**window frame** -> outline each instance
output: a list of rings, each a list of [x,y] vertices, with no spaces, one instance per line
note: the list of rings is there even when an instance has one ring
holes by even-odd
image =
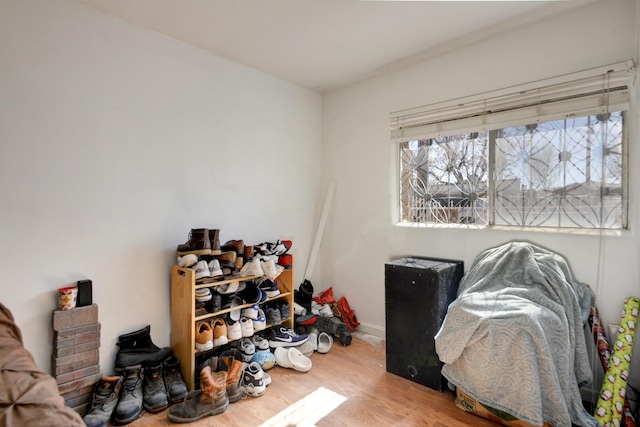
[[[484,131],[491,135],[487,144],[494,145],[496,130],[513,126],[545,122],[568,118],[606,113],[617,110],[622,111],[623,125],[621,139],[621,199],[620,228],[591,227],[507,225],[495,224],[495,214],[496,188],[493,182],[496,168],[495,146],[488,147],[487,196],[490,211],[487,224],[471,226],[484,228],[489,227],[513,229],[520,228],[561,231],[576,230],[610,230],[617,231],[628,230],[629,226],[629,118],[633,116],[631,109],[631,93],[635,71],[632,60],[616,64],[472,96],[392,113],[390,118],[391,132],[391,141],[395,143],[430,139],[438,137]],[[399,225],[420,226],[441,226],[469,228],[470,224],[423,222],[407,222],[403,220],[401,189],[402,185],[401,166],[402,158],[398,158],[397,183],[398,187],[397,212]],[[399,143],[396,151],[400,157],[401,151]]]

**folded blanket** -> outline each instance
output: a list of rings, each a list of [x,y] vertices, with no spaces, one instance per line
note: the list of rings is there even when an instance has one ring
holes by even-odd
[[[561,256],[526,242],[512,242],[483,252],[475,260],[461,281],[457,299],[450,305],[442,326],[435,338],[436,349],[441,361],[445,363],[442,373],[453,384],[484,404],[511,414],[528,423],[539,426],[546,422],[557,427],[571,427],[572,423],[579,426],[596,427],[599,423],[583,408],[579,387],[591,381],[591,370],[588,361],[583,326],[587,318],[592,294],[586,285],[575,282],[565,261]]]

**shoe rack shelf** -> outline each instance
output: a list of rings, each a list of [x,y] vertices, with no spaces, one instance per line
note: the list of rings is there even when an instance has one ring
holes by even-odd
[[[183,377],[189,390],[193,390],[195,385],[196,355],[200,354],[195,350],[195,337],[196,323],[201,321],[223,316],[231,311],[249,307],[255,304],[245,304],[202,315],[196,315],[195,296],[196,289],[205,288],[213,288],[221,285],[250,280],[257,278],[257,276],[240,277],[232,277],[222,280],[204,284],[197,283],[195,279],[195,271],[189,268],[184,268],[173,264],[171,271],[171,346],[175,355],[179,359]],[[276,279],[281,294],[274,297],[268,298],[266,302],[260,304],[261,307],[272,302],[281,301],[289,303],[289,319],[283,321],[281,325],[293,329],[294,310],[294,271],[293,266],[289,269],[284,269]],[[265,330],[277,325],[267,325]]]

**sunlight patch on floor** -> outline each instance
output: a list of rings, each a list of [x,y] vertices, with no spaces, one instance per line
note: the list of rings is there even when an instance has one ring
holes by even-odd
[[[318,421],[336,408],[348,398],[323,387],[320,387],[310,394],[294,403],[259,426],[260,427],[286,427],[290,426],[303,427],[313,427]]]

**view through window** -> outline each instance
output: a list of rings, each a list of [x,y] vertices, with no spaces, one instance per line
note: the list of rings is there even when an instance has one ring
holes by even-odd
[[[467,133],[460,135],[413,140],[400,143],[400,217],[402,223],[424,223],[586,228],[597,229],[626,229],[626,212],[624,128],[624,111],[615,112],[574,117],[528,125],[508,127],[489,131]]]

